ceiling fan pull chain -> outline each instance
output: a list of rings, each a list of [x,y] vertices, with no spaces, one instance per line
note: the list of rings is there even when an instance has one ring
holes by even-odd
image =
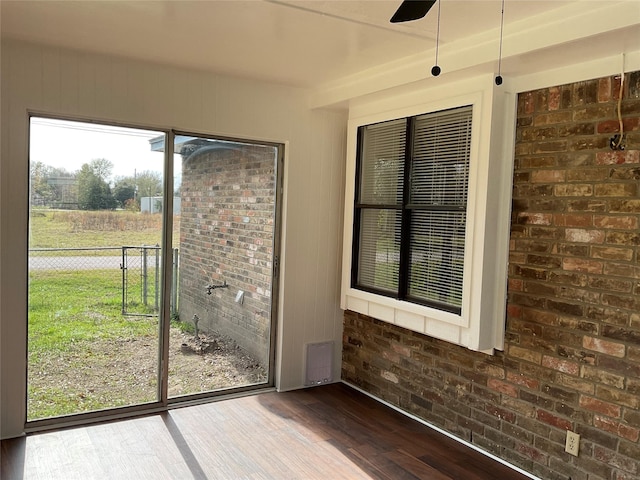
[[[439,40],[440,28],[440,12],[441,0],[438,3],[437,27],[436,40],[435,63],[431,70],[432,76],[437,76],[441,73],[441,69],[438,65]]]
[[[503,79],[501,75],[501,65],[502,55],[503,39],[504,17],[504,10],[505,0],[502,0],[501,21],[500,33],[499,50],[498,74],[495,78],[495,82],[499,87],[503,83]]]

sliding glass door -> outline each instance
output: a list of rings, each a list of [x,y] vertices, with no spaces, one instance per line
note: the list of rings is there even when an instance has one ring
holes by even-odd
[[[162,214],[153,207],[162,199],[164,176],[164,154],[151,151],[149,140],[158,136],[161,132],[35,117],[31,117],[30,134],[30,192],[28,322],[28,382],[27,421],[160,401],[158,363],[160,339],[159,316],[160,276],[159,259],[162,248]]]
[[[168,395],[172,398],[209,392],[251,387],[268,384],[271,356],[274,286],[274,253],[277,248],[276,195],[277,173],[281,150],[278,146],[182,134],[174,138],[176,195],[174,201],[173,238],[179,238],[177,306],[173,313],[169,352]]]
[[[100,415],[113,409],[142,408],[272,384],[273,347],[278,249],[278,176],[282,159],[282,146],[276,145],[38,117],[30,118],[30,199],[29,244],[27,422],[40,423],[79,414]]]

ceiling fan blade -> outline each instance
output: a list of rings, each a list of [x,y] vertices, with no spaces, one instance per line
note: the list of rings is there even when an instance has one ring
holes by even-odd
[[[437,0],[404,0],[390,20],[391,23],[400,23],[419,19],[424,17],[433,6]]]

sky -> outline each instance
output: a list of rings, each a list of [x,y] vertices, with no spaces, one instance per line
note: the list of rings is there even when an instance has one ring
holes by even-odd
[[[64,168],[71,173],[79,170],[83,164],[97,158],[105,158],[111,161],[114,166],[111,179],[121,176],[133,177],[137,173],[147,170],[163,172],[164,153],[151,151],[149,140],[164,133],[120,127],[114,127],[97,124],[74,122],[37,117],[32,117],[30,136],[30,159],[31,165],[39,161],[47,165]],[[179,169],[180,161],[175,165]]]

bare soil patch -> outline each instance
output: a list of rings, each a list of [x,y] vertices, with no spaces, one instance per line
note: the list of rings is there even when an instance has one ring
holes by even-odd
[[[242,385],[249,385],[266,382],[267,378],[265,369],[250,355],[246,352],[231,338],[214,333],[199,333],[197,338],[193,334],[181,333],[178,329],[172,328],[170,337],[169,370],[169,397]]]
[[[143,337],[118,340],[103,340],[76,343],[65,352],[30,361],[28,408],[29,420],[156,401],[157,395],[157,338]],[[169,360],[169,396],[173,397],[228,388],[236,386],[258,384],[267,381],[266,371],[257,361],[230,338],[213,333],[199,333],[198,337],[172,327],[170,335]]]

